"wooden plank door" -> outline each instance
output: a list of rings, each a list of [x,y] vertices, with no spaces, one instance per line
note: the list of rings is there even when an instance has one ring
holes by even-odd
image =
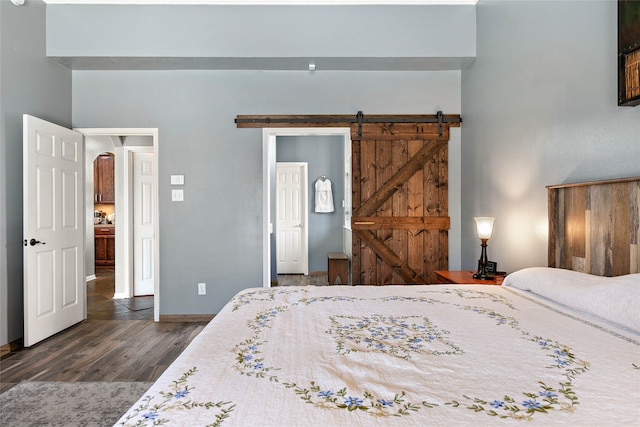
[[[378,285],[397,284],[427,284],[436,282],[435,270],[448,270],[448,232],[450,221],[448,214],[448,170],[447,143],[449,139],[449,127],[435,124],[415,123],[366,123],[352,125],[352,177],[353,203],[352,228],[353,233],[352,284]]]

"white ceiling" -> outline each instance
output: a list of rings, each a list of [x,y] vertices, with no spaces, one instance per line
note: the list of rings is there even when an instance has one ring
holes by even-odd
[[[183,5],[475,5],[478,0],[44,0],[45,3],[52,4],[160,4]]]

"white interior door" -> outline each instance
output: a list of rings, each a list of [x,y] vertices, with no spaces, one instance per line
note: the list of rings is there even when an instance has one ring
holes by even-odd
[[[307,221],[308,213],[307,182],[308,168],[307,163],[300,163],[278,162],[276,166],[276,240],[277,274],[308,274],[308,238]]]
[[[134,275],[134,296],[154,295],[154,250],[155,246],[154,207],[154,189],[153,152],[133,152],[133,204],[134,208],[133,221]]]
[[[23,118],[23,227],[24,249],[24,346],[28,347],[83,320],[86,316],[84,276],[84,150],[82,134],[25,114]]]

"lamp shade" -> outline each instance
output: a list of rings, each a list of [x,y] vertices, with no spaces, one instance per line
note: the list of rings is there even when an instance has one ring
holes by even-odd
[[[483,239],[488,239],[492,236],[493,226],[495,219],[494,217],[473,217],[476,223],[476,227],[478,238]]]

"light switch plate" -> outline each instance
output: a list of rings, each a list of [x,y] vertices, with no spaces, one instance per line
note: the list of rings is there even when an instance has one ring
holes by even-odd
[[[180,189],[172,189],[172,201],[184,201],[184,190]]]
[[[171,175],[171,185],[184,185],[184,175]]]

